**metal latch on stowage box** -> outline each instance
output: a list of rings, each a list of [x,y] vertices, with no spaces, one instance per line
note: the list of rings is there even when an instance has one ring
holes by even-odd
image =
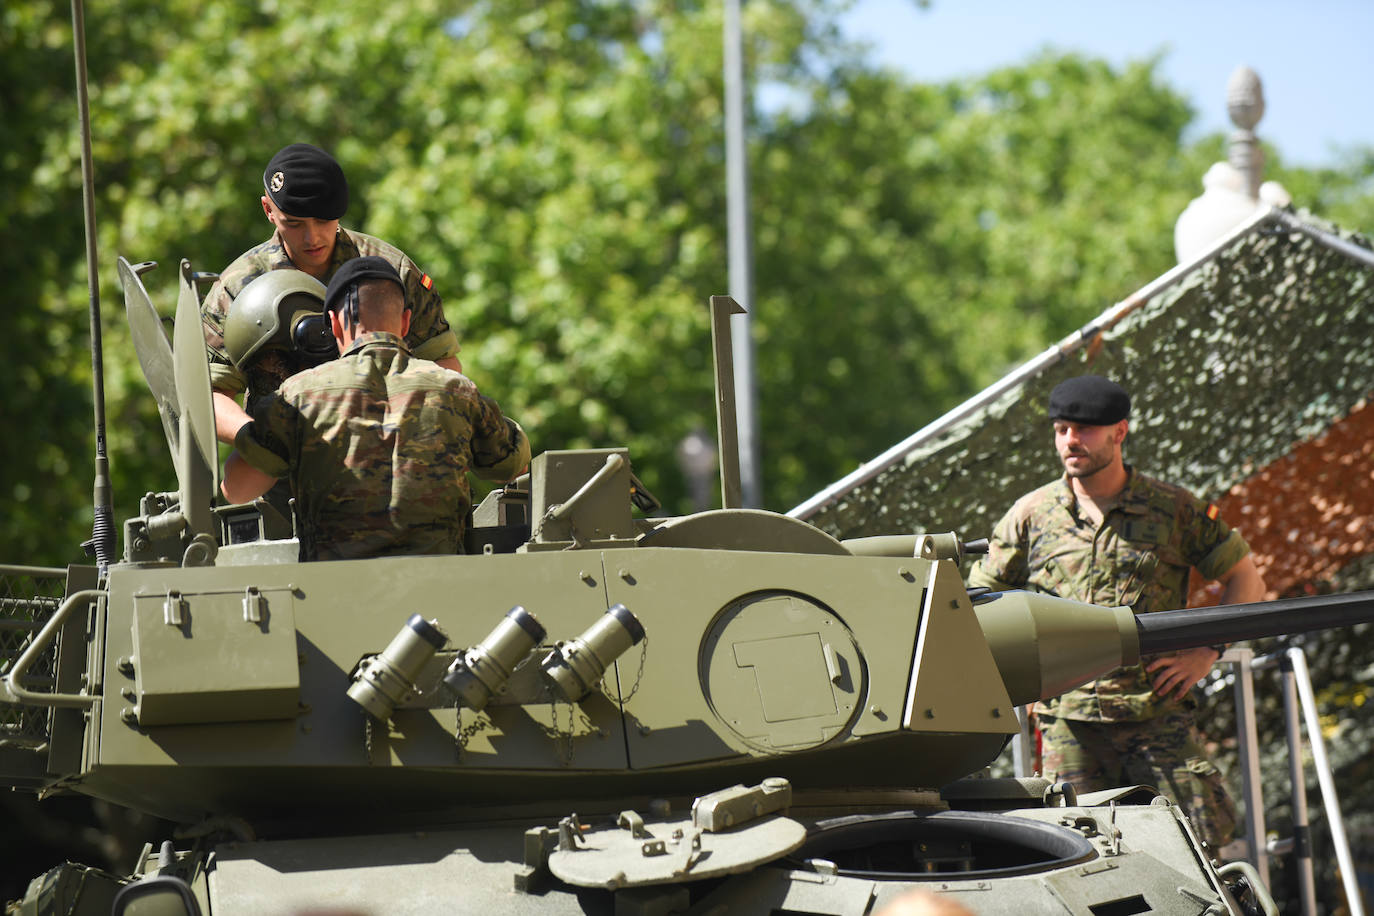
[[[248,587],[241,591],[140,593],[134,596],[132,669],[137,723],[146,726],[291,718],[297,714],[300,684],[292,589]]]

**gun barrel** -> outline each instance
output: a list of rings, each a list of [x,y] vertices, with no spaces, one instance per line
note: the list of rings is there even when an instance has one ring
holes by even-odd
[[[1147,654],[1347,626],[1374,621],[1374,592],[1365,592],[1312,596],[1216,607],[1156,612],[1136,616],[1140,654]]]
[[[1138,633],[1129,607],[1107,608],[1029,591],[1010,591],[991,595],[973,608],[1013,704],[1020,705],[1060,694],[1120,666],[1139,662]]]
[[[1264,637],[1349,626],[1374,620],[1374,592],[1327,595],[1133,615],[1128,607],[1105,608],[1038,593],[1013,591],[991,595],[973,608],[1014,705],[1056,696],[1120,666],[1136,664],[1142,655]]]

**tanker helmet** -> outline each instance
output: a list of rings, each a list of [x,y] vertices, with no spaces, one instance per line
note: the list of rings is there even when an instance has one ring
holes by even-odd
[[[224,323],[224,341],[226,353],[235,367],[243,371],[253,356],[266,346],[295,351],[309,363],[316,364],[337,357],[338,349],[327,318],[323,313],[324,285],[306,273],[293,269],[269,270],[247,284],[232,302]]]

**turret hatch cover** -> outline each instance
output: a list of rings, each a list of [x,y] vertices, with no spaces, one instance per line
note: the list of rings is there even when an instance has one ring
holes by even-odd
[[[188,426],[195,459],[211,474],[211,492],[217,487],[218,455],[208,361],[204,340],[198,293],[189,261],[183,259],[179,266],[179,290],[178,305],[173,334],[173,365],[184,421]]]
[[[193,530],[207,530],[208,506],[217,487],[218,460],[209,372],[195,281],[189,262],[183,259],[179,266],[179,298],[171,343],[167,338],[162,321],[139,275],[156,266],[150,262],[132,265],[121,255],[117,260],[117,270],[125,298],[126,314],[139,362],[158,407],[167,441],[183,492],[183,510],[189,513]]]
[[[556,850],[549,854],[549,868],[558,879],[575,886],[613,889],[687,882],[745,872],[793,852],[801,846],[806,837],[806,827],[787,816],[770,815],[725,832],[710,832],[695,826],[691,817],[637,826],[605,826],[578,831],[573,848]]]
[[[139,274],[155,266],[153,262],[145,262],[133,267],[124,256],[117,258],[117,271],[125,299],[126,312],[132,339],[138,359],[149,388],[155,399],[172,456],[175,461],[180,435],[178,429],[180,415],[175,383],[172,349],[164,330],[161,317],[152,303]]]
[[[181,437],[176,455],[181,511],[186,517],[188,530],[191,535],[212,533],[214,526],[211,507],[218,484],[218,456],[208,360],[197,291],[190,263],[184,259],[179,264],[179,298],[172,339],[173,365],[177,396],[181,411]]]

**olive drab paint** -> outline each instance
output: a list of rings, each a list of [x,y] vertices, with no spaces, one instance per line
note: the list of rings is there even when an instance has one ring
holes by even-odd
[[[161,412],[179,488],[150,496],[124,528],[124,554],[103,579],[74,567],[65,599],[0,680],[0,700],[54,713],[42,758],[2,774],[19,785],[60,786],[175,821],[199,839],[142,868],[160,882],[129,885],[187,912],[285,914],[323,904],[368,912],[667,913],[691,908],[804,913],[871,912],[910,889],[934,890],[980,913],[1237,912],[1238,875],[1215,869],[1180,810],[1132,787],[1087,797],[1040,779],[975,779],[1018,730],[1015,709],[1134,661],[1160,630],[1144,635],[1128,607],[1106,608],[1025,592],[985,593],[965,587],[959,563],[984,545],[951,534],[911,534],[844,542],[784,514],[735,507],[664,517],[623,448],[546,451],[474,509],[461,554],[299,563],[295,538],[272,537],[257,505],[214,506],[215,458],[209,376],[192,271],[182,262],[177,326],[168,348],[137,268],[119,263],[138,354]],[[36,882],[26,906],[44,913],[78,868],[68,863]],[[28,673],[46,652],[55,656],[56,683],[36,688]],[[123,879],[81,871],[93,895],[118,889]]]

